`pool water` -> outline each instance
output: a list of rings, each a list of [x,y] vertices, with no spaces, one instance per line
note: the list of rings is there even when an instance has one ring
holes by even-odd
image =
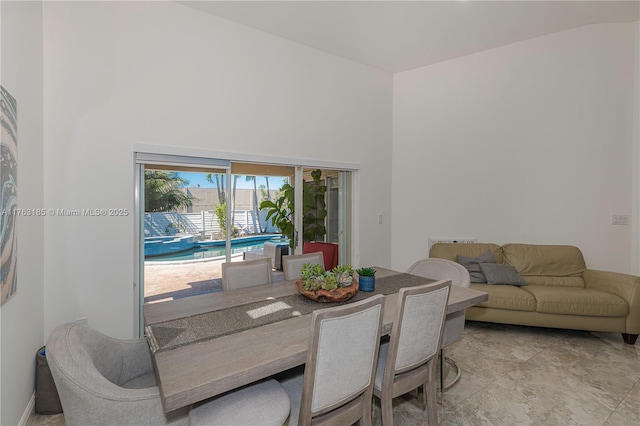
[[[145,262],[153,262],[184,261],[197,260],[221,257],[226,256],[226,249],[224,241],[214,241],[212,242],[200,242],[198,246],[184,251],[164,255],[148,256],[145,258]],[[263,249],[264,242],[268,241],[273,242],[281,242],[286,243],[287,241],[280,238],[273,238],[273,236],[263,237],[246,238],[248,241],[231,241],[231,254],[239,254],[244,252]]]
[[[193,260],[211,258],[225,256],[226,252],[225,246],[213,246],[209,247],[201,247],[195,248],[182,252],[169,255],[148,257],[145,261],[157,262],[168,261]],[[264,242],[257,243],[253,242],[251,243],[233,244],[231,248],[231,254],[241,253],[247,251],[257,250],[263,248]]]

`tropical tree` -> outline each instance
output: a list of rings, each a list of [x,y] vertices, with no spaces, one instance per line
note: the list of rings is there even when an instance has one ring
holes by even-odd
[[[219,174],[215,174],[207,173],[204,178],[209,182],[215,185],[218,193],[218,197],[219,205],[226,203],[227,199],[225,188],[226,184],[226,175]],[[238,175],[233,175],[232,191],[233,193],[233,203],[231,207],[231,224],[235,223],[234,222],[235,216],[234,214],[235,210],[235,205],[236,191]]]
[[[317,169],[310,173],[312,180],[302,182],[303,186],[302,214],[303,224],[303,241],[321,241],[326,233],[326,228],[324,224],[327,214],[326,205],[324,200],[327,189],[321,178],[321,170]],[[283,235],[289,239],[289,244],[293,249],[294,243],[293,239],[294,231],[293,216],[295,195],[293,186],[288,183],[284,183],[274,201],[264,200],[260,205],[260,209],[267,211],[266,219],[279,229]]]
[[[216,239],[225,239],[227,235],[226,216],[226,203],[222,203],[224,204],[219,205],[214,208],[215,216],[217,218],[218,224],[220,228],[220,232],[217,235]],[[241,231],[238,228],[232,225],[231,228],[231,235],[230,233],[231,238],[237,237]]]
[[[270,220],[273,226],[277,227],[284,236],[288,238],[290,247],[294,248],[294,226],[293,222],[294,206],[294,187],[288,183],[284,183],[279,190],[280,196],[273,201],[269,200],[264,200],[260,205],[260,210],[267,210],[266,220]]]
[[[259,185],[258,188],[260,191],[261,199],[260,197],[260,202],[264,201],[265,200],[272,200],[271,192],[270,187],[269,176],[264,176],[266,184],[266,186],[263,184]]]
[[[176,172],[171,172],[151,170],[145,172],[145,212],[162,212],[173,211],[179,208],[184,208],[191,207],[195,198],[182,190],[190,183]]]
[[[219,205],[225,204],[226,200],[225,185],[225,181],[226,175],[218,174],[206,173],[205,178],[208,182],[214,184],[217,190]],[[215,183],[214,181],[215,178]]]
[[[217,218],[219,227],[221,231],[220,231],[223,238],[226,236],[226,203],[223,203],[215,207],[215,214]]]
[[[303,181],[303,236],[305,241],[321,241],[326,234],[325,219],[328,213],[326,209],[325,196],[327,187],[321,179],[321,170],[318,169],[311,172],[312,181]]]
[[[259,217],[259,209],[258,202],[257,189],[256,176],[251,176],[247,175],[246,177],[246,181],[249,182],[253,182],[253,208],[256,215],[258,226],[259,233],[263,233],[263,229],[260,222]]]
[[[271,197],[269,183],[269,176],[265,176],[266,186],[266,198],[267,200],[271,200]]]
[[[260,191],[261,196],[260,201],[269,200],[270,198],[269,196],[268,198],[266,187],[266,186],[262,184],[258,186],[258,188]]]

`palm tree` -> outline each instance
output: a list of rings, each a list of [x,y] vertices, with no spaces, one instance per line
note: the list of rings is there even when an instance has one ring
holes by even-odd
[[[263,234],[263,229],[260,222],[259,217],[258,200],[257,193],[257,189],[256,176],[252,176],[246,175],[248,176],[245,176],[247,182],[253,181],[253,208],[256,215],[256,221],[257,219],[259,233]]]
[[[172,211],[179,208],[192,207],[194,197],[187,194],[182,190],[190,183],[176,172],[170,172],[151,170],[145,170],[145,212],[163,212]]]
[[[223,205],[226,201],[225,184],[225,179],[226,175],[219,174],[205,173],[205,179],[210,183],[215,184],[217,190],[219,205]],[[215,183],[213,178],[215,177]]]
[[[265,176],[266,184],[266,189],[267,193],[266,198],[267,200],[271,200],[270,190],[269,185],[269,176]]]
[[[233,175],[233,182],[232,186],[233,198],[233,202],[231,208],[231,226],[233,227],[235,219],[235,207],[236,199],[237,181],[239,177],[239,175]]]

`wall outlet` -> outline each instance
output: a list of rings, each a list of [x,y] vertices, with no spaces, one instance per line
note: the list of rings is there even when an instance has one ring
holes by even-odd
[[[611,224],[614,225],[628,225],[629,223],[629,216],[627,215],[612,215]]]

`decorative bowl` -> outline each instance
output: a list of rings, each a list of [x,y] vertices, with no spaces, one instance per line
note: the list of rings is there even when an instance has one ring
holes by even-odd
[[[343,302],[348,300],[354,296],[358,292],[359,285],[357,280],[353,279],[351,285],[347,287],[341,287],[334,290],[326,290],[322,289],[316,290],[305,290],[300,279],[295,281],[295,286],[298,292],[304,296],[312,300],[323,303],[334,302]]]

